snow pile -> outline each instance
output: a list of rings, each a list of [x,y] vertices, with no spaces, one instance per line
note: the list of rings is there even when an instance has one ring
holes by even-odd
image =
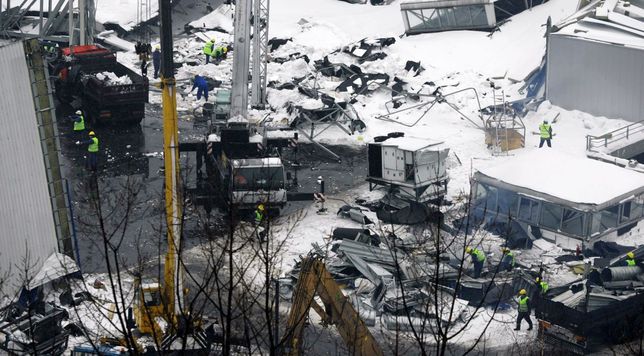
[[[192,28],[201,29],[217,29],[229,33],[233,33],[233,8],[229,6],[223,5],[215,10],[204,16],[200,18],[189,23]]]
[[[126,85],[133,84],[132,80],[129,76],[125,75],[119,77],[116,73],[106,71],[106,72],[97,73],[95,76],[98,80],[103,81],[109,86],[118,85]]]
[[[138,24],[137,17],[140,11],[138,8],[140,1],[136,0],[97,0],[95,4],[96,6],[96,21],[100,23],[110,23],[117,24],[126,31],[131,31]],[[153,17],[158,15],[158,2],[152,1],[153,2],[148,2],[151,15]]]

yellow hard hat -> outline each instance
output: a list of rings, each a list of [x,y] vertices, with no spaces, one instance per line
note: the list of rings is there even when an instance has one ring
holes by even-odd
[[[627,255],[628,258],[633,259],[635,258],[635,256],[633,252],[628,252]]]
[[[468,246],[467,246],[465,250],[466,253],[470,253],[472,250],[472,248]]]
[[[539,283],[541,280],[541,278],[540,277],[536,277],[535,282]]]
[[[95,136],[95,135],[94,131],[90,131],[89,134],[91,136]]]
[[[525,289],[521,289],[519,292],[519,295],[527,295],[527,291]]]
[[[501,250],[504,254],[505,253],[510,252],[510,249],[506,247],[502,247]]]
[[[265,210],[265,208],[263,204],[259,204],[258,206],[258,210],[263,211]]]

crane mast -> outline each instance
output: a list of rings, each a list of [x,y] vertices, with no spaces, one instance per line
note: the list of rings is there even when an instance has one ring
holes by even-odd
[[[237,122],[247,120],[248,96],[248,80],[250,61],[250,35],[251,33],[250,22],[252,7],[252,0],[238,0],[235,5],[233,55],[233,69],[232,78],[231,101],[230,118]]]
[[[181,207],[181,198],[179,193],[180,181],[179,158],[178,123],[176,104],[176,82],[174,76],[172,28],[171,23],[171,11],[170,0],[159,0],[159,4],[161,23],[161,29],[160,33],[162,58],[161,67],[161,76],[163,119],[164,153],[165,183],[165,203],[167,230],[167,237],[168,249],[166,254],[164,270],[164,285],[163,289],[165,309],[168,316],[173,316],[172,324],[176,320],[175,315],[179,314],[183,296],[183,285],[181,277],[179,258],[180,251],[182,214]]]

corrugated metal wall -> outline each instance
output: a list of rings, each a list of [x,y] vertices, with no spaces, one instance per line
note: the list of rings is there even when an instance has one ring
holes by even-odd
[[[597,42],[562,35],[552,34],[549,39],[546,91],[547,98],[554,104],[570,110],[574,109],[590,113],[596,116],[605,116],[611,118],[621,118],[631,121],[637,121],[644,120],[644,50]]]
[[[0,276],[10,273],[9,278],[1,288],[2,296],[16,292],[21,282],[24,268],[24,260],[28,250],[32,278],[49,255],[57,250],[57,241],[44,163],[24,49],[21,41],[13,44],[0,48],[0,77],[3,81],[3,91],[0,100],[0,199],[2,213],[0,213]]]

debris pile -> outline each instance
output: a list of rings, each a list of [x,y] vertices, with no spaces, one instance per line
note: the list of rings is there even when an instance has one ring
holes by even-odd
[[[403,327],[411,327],[407,317],[411,316],[413,323],[421,324],[425,320],[433,319],[453,323],[465,317],[468,312],[468,301],[455,296],[454,286],[458,275],[458,266],[452,265],[450,261],[442,261],[437,265],[434,258],[429,255],[422,257],[418,246],[427,246],[427,241],[423,242],[412,234],[401,237],[391,234],[383,237],[367,228],[338,228],[333,231],[331,252],[325,262],[327,269],[338,283],[346,286],[345,293],[366,324],[370,326],[375,325],[377,316],[386,328],[392,330]],[[281,279],[282,296],[289,300],[299,275],[300,262],[286,278]],[[358,211],[354,208],[340,209],[339,214]],[[454,304],[454,313],[450,318],[448,309]],[[433,307],[436,299],[440,305],[436,308]],[[440,284],[433,283],[437,277]]]
[[[107,72],[102,72],[93,74],[97,79],[104,82],[109,86],[122,85],[126,85],[133,84],[132,79],[127,75],[119,76],[112,72],[105,71]]]

